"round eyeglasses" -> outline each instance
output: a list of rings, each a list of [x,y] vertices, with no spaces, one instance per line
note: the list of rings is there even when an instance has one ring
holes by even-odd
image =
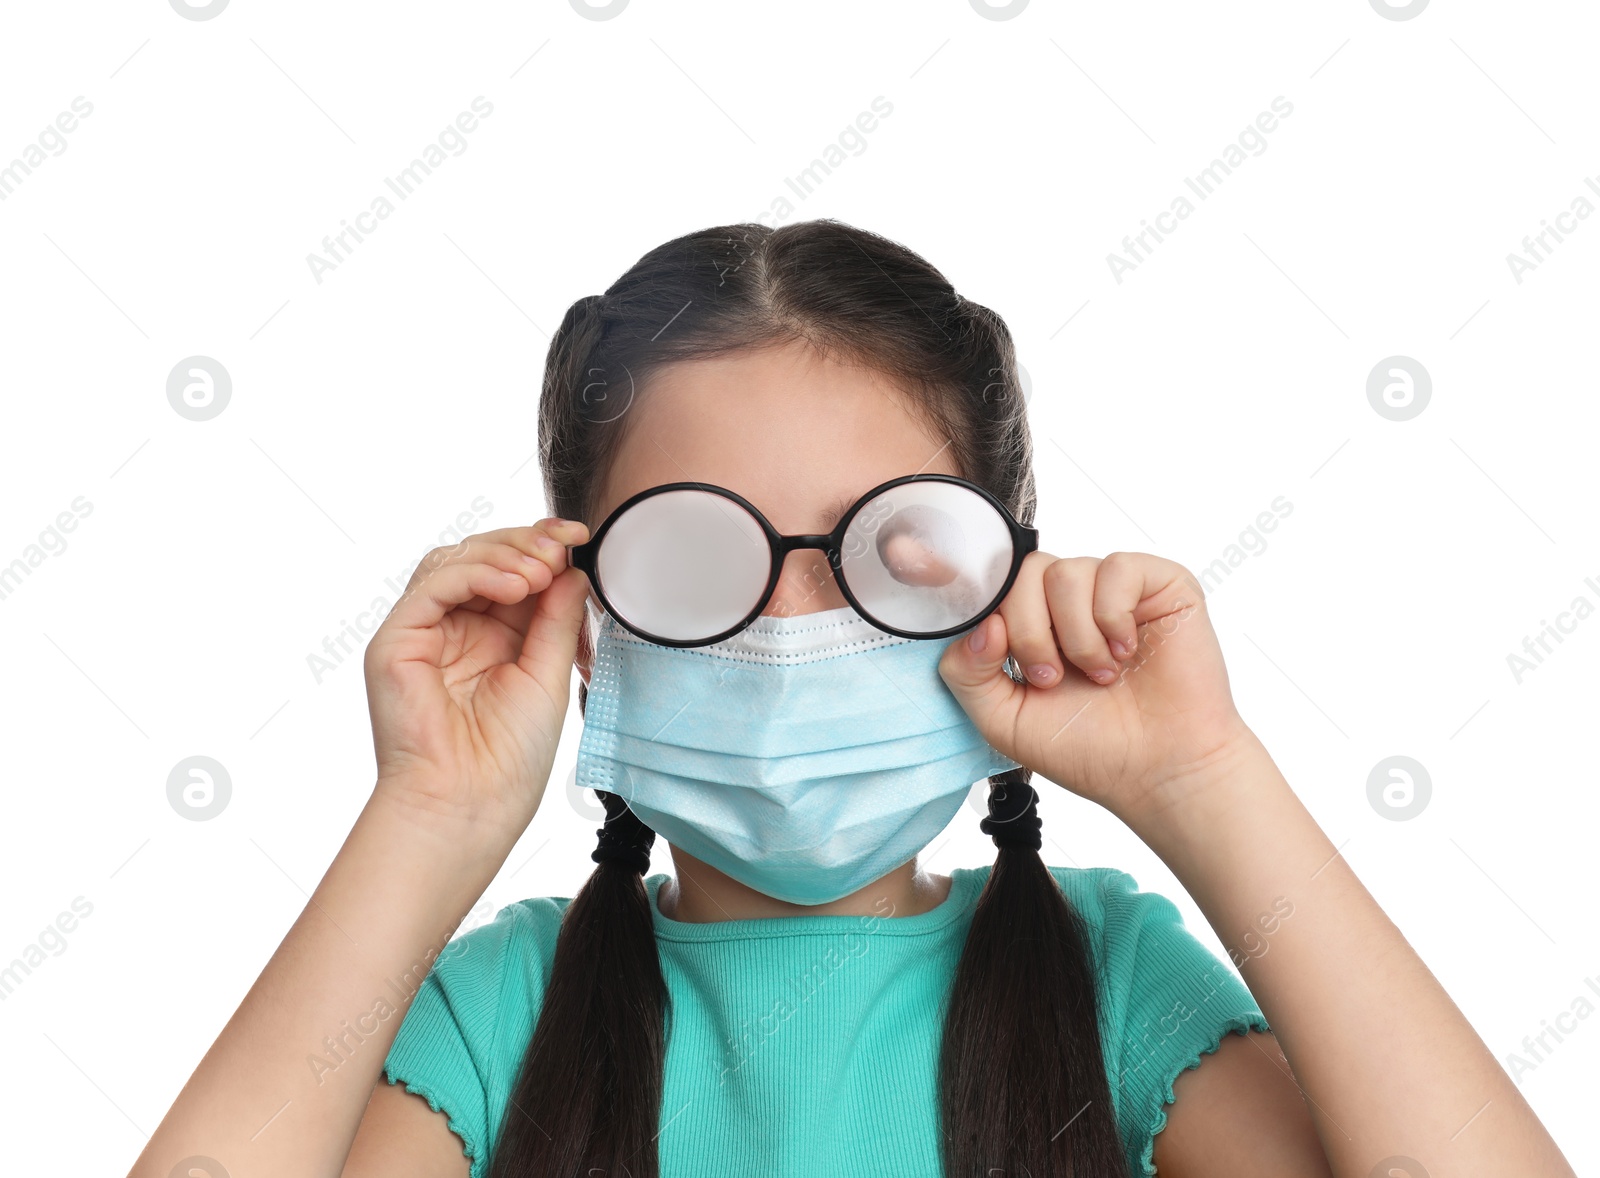
[[[978,485],[952,475],[918,474],[892,479],[871,489],[846,510],[831,533],[780,535],[752,503],[731,490],[703,482],[674,482],[645,489],[616,507],[587,542],[569,548],[570,565],[583,570],[604,609],[631,633],[655,644],[680,647],[707,646],[738,633],[761,614],[775,590],[786,555],[796,549],[822,549],[847,602],[874,627],[907,638],[938,638],[961,632],[987,616],[1008,594],[1025,556],[1039,546],[1037,529],[1018,523],[1000,501]]]

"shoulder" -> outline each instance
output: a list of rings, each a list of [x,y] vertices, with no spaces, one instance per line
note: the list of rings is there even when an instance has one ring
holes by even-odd
[[[488,1144],[494,1137],[505,1095],[509,1091],[540,1008],[567,898],[546,897],[522,900],[500,908],[489,921],[456,936],[439,953],[385,984],[405,1013],[384,1062],[384,1079],[424,1098],[432,1110],[447,1114],[449,1129],[460,1139],[474,1178],[484,1174]]]
[[[571,899],[567,897],[538,897],[520,900],[499,908],[491,919],[457,935],[439,953],[434,963],[434,972],[444,980],[455,982],[482,980],[485,974],[501,971],[534,958],[550,961],[563,916]]]
[[[521,900],[497,909],[492,919],[455,936],[428,965],[391,981],[390,988],[409,1003],[389,1059],[447,1054],[485,1078],[505,1065],[500,1056],[505,1044],[532,1027],[549,980],[557,936],[569,898],[543,897]]]
[[[1104,954],[1103,970],[1143,957],[1147,966],[1158,964],[1179,967],[1200,963],[1229,973],[1227,963],[1203,946],[1186,925],[1176,904],[1163,892],[1141,890],[1137,881],[1130,873],[1114,867],[1073,868],[1052,866],[1048,868],[1072,906],[1089,926],[1096,949]]]
[[[1140,890],[1136,879],[1125,871],[1112,867],[1083,868],[1051,866],[1048,870],[1073,908],[1088,926],[1095,951],[1103,956],[1100,965],[1103,970],[1137,955],[1141,945],[1173,928],[1184,929],[1181,915],[1175,904],[1161,892]]]
[[[1231,963],[1208,947],[1185,924],[1177,905],[1163,893],[1140,890],[1134,877],[1118,868],[1049,868],[1051,873],[1086,924],[1097,970],[1099,1018],[1106,1067],[1121,1130],[1130,1147],[1130,1165],[1135,1175],[1152,1173],[1151,1151],[1154,1137],[1166,1123],[1166,1108],[1174,1101],[1173,1084],[1183,1071],[1199,1067],[1203,1057],[1216,1053],[1228,1035],[1271,1030],[1256,1001]]]
[[[1119,1032],[1130,1017],[1175,1009],[1196,1013],[1208,1007],[1225,1009],[1231,1014],[1254,1007],[1253,999],[1229,961],[1209,948],[1185,923],[1177,905],[1162,892],[1140,890],[1136,879],[1124,870],[1108,867],[1082,868],[1049,867],[1050,872],[1086,924],[1109,1014],[1113,1017],[1111,1030]]]
[[[1141,892],[1135,877],[1120,868],[1104,866],[1087,868],[1050,866],[1048,870],[1072,902],[1088,917],[1093,916],[1101,921],[1109,912],[1114,919],[1128,917],[1135,909],[1166,906],[1175,908],[1165,896],[1156,892]]]

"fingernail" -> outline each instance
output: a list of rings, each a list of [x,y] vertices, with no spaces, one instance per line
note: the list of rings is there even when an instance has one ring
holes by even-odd
[[[1110,643],[1110,647],[1111,651],[1115,657],[1120,658],[1126,657],[1128,653],[1128,647],[1123,644],[1120,640],[1113,639]]]
[[[540,535],[534,538],[534,546],[544,551],[553,552],[563,549],[564,546],[549,536]]]
[[[968,642],[969,650],[974,653],[981,653],[986,645],[987,619],[983,619],[973,631],[969,637]]]
[[[1030,678],[1041,685],[1051,682],[1055,676],[1055,671],[1053,667],[1047,664],[1036,664],[1028,667],[1028,674]]]
[[[1108,684],[1116,678],[1116,672],[1112,670],[1103,668],[1099,668],[1089,673],[1089,677],[1096,682],[1103,685]]]

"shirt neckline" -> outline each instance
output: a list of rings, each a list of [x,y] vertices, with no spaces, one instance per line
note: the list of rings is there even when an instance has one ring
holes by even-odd
[[[659,907],[659,888],[671,876],[662,872],[644,878],[656,937],[672,941],[706,942],[821,934],[838,934],[853,931],[905,936],[923,935],[943,928],[971,912],[989,867],[976,868],[951,867],[951,885],[947,898],[930,910],[909,916],[880,916],[876,914],[821,914],[746,918],[707,922],[685,922],[664,916]]]

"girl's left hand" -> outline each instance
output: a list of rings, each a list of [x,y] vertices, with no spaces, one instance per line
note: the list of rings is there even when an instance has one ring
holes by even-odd
[[[1198,784],[1205,768],[1223,762],[1252,736],[1234,706],[1221,650],[1205,607],[1204,593],[1191,572],[1175,562],[1145,553],[1115,552],[1104,558],[1059,558],[1038,550],[1026,556],[1014,585],[995,613],[949,646],[939,665],[941,677],[994,749],[1076,793],[1107,807],[1128,823],[1172,805]],[[1018,684],[1002,668],[1009,652],[1029,681]],[[970,649],[972,636],[983,638],[981,653]]]

